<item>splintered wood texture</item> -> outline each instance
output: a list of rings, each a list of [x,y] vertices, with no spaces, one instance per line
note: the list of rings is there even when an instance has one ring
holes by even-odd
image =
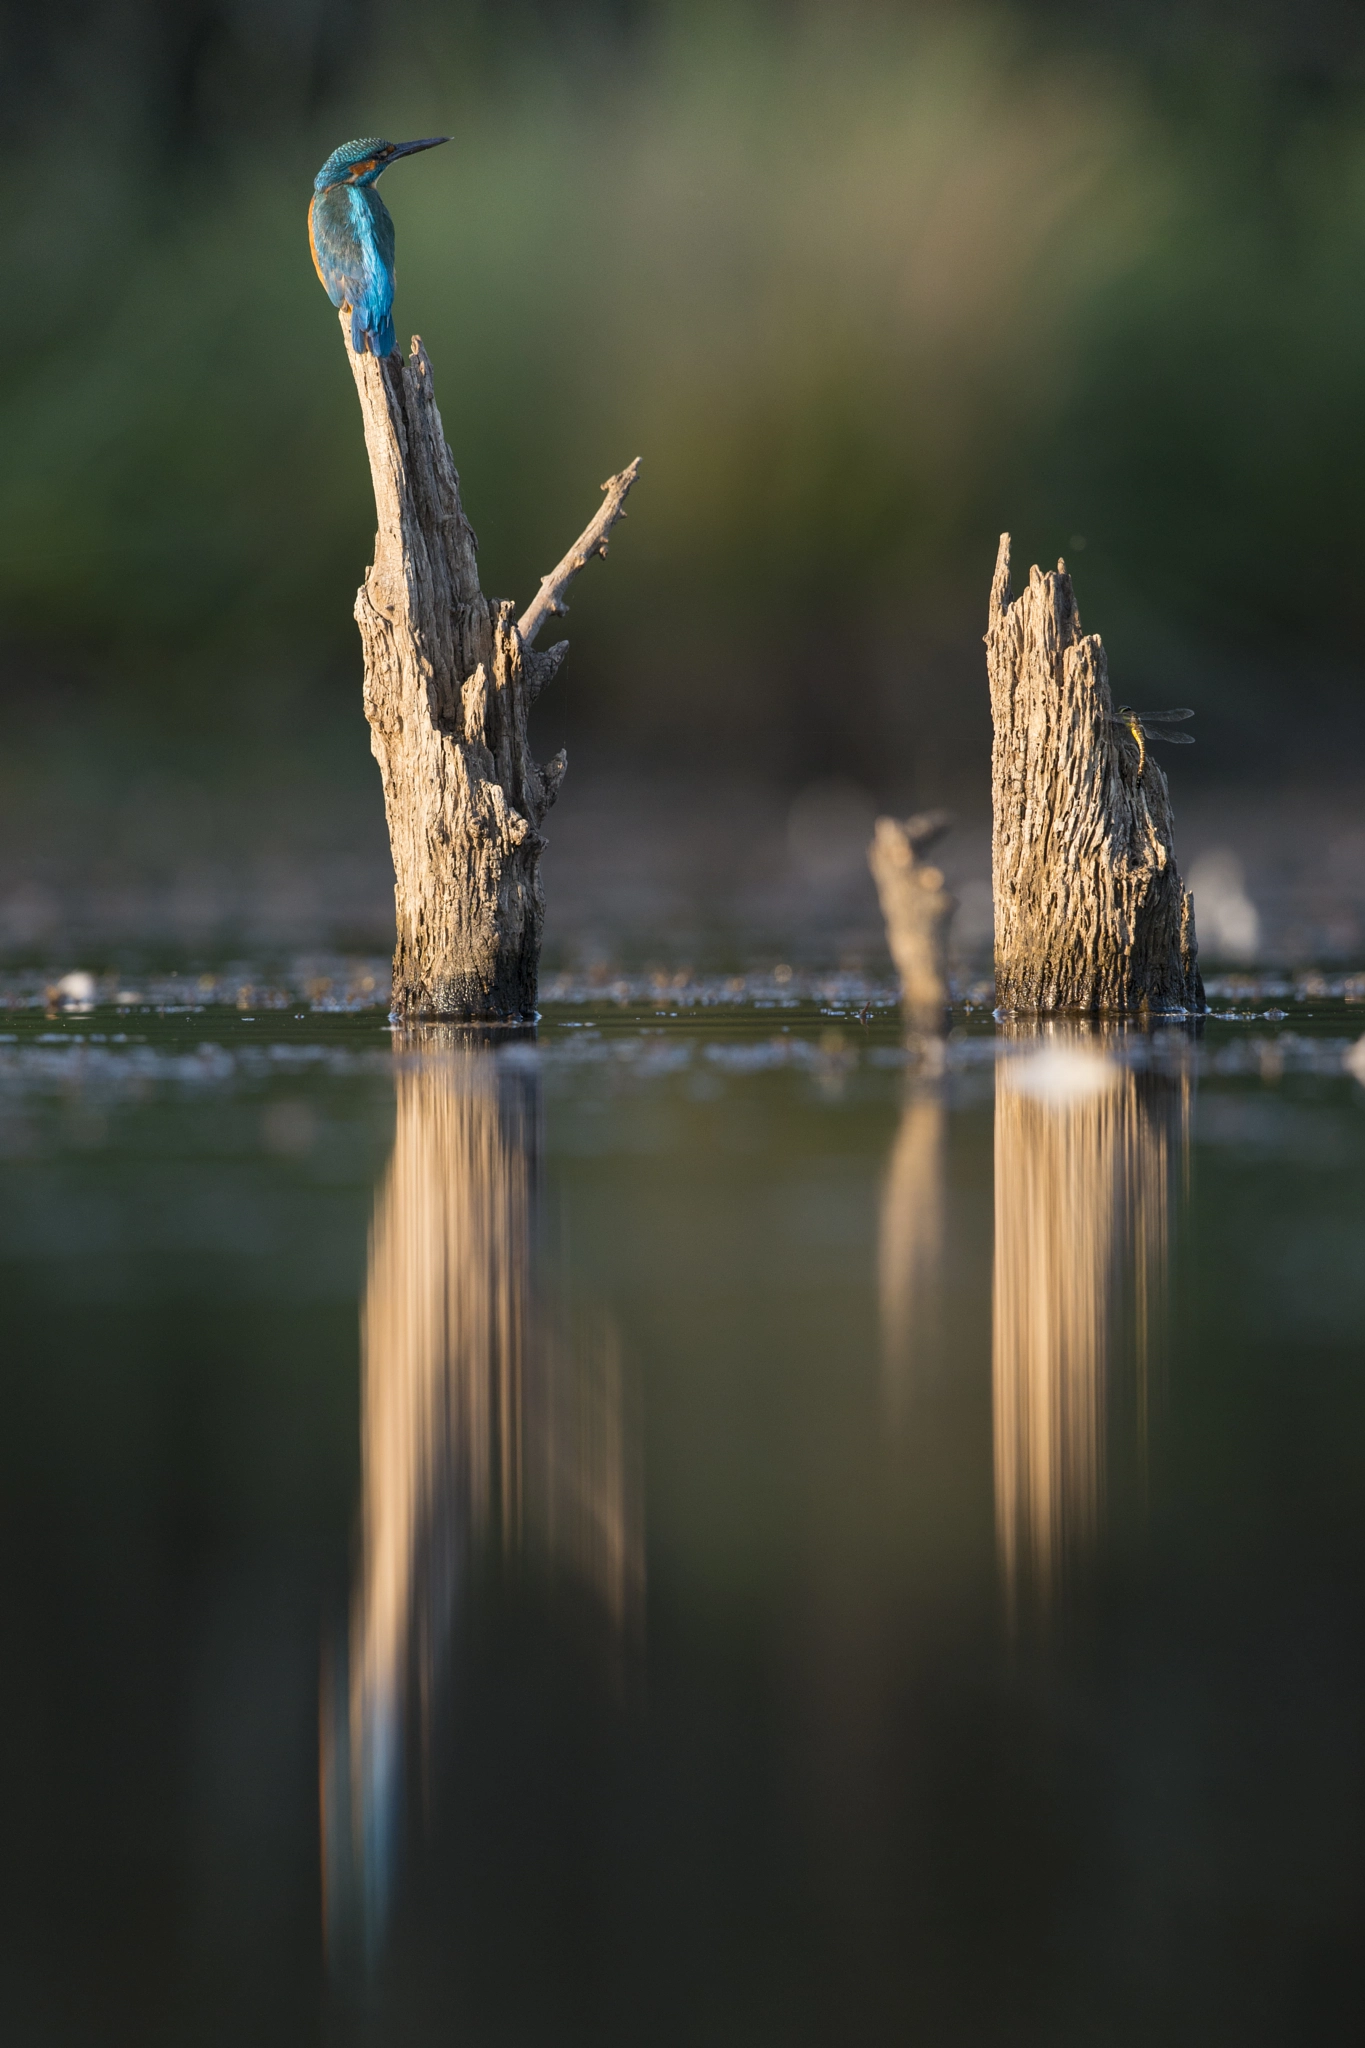
[[[1011,598],[1009,536],[1003,535],[992,586],[987,647],[993,723],[993,870],[997,1004],[1006,1011],[1202,1011],[1205,1001],[1198,968],[1192,899],[1182,884],[1175,860],[1168,786],[1150,747],[1143,760],[1131,735],[1114,724],[1105,653],[1098,635],[1083,633],[1070,578],[1061,562],[1054,574],[1032,568],[1027,589]]]
[[[365,654],[364,703],[383,786],[394,867],[397,934],[393,982],[393,1007],[405,1015],[511,1021],[534,1013],[543,918],[539,828],[566,766],[563,753],[539,767],[527,746],[527,710],[558,661],[528,649],[517,630],[514,604],[488,600],[479,589],[475,539],[462,510],[458,480],[435,401],[429,360],[416,339],[409,359],[348,353],[359,393],[379,519],[374,562],[358,593],[355,610]]]

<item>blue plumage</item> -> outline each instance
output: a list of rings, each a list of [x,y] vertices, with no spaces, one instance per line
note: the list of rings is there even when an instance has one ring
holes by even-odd
[[[309,213],[309,237],[316,270],[334,306],[351,310],[351,337],[353,350],[383,356],[394,352],[396,341],[392,312],[395,278],[395,238],[393,222],[375,187],[380,174],[397,158],[448,141],[449,137],[435,137],[396,145],[378,138],[359,138],[334,151],[317,175]]]

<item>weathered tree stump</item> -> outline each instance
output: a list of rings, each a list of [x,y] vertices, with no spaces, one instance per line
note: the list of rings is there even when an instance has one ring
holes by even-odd
[[[900,822],[889,817],[878,817],[868,857],[885,921],[888,943],[901,983],[903,1015],[913,1034],[923,1037],[941,1037],[946,1025],[949,996],[946,963],[946,935],[956,903],[945,887],[942,871],[920,858],[952,823],[948,812],[930,812]]]
[[[605,504],[518,620],[514,603],[487,599],[479,588],[475,538],[462,510],[458,477],[436,406],[430,362],[416,337],[408,359],[354,353],[343,314],[343,335],[360,399],[378,519],[374,561],[357,595],[355,613],[364,648],[364,704],[383,784],[395,876],[394,1010],[406,1016],[514,1022],[534,1015],[544,910],[538,866],[544,843],[539,830],[566,767],[563,751],[540,767],[526,740],[529,707],[561,664],[568,642],[538,653],[532,644],[548,617],[565,612],[564,591],[593,555],[607,553],[607,540],[638,470],[638,460],[605,484]]]
[[[993,870],[997,1006],[1006,1011],[1202,1012],[1206,1004],[1198,967],[1192,898],[1182,884],[1175,860],[1168,786],[1157,761],[1115,718],[1101,638],[1083,633],[1070,578],[1062,562],[1054,574],[1032,568],[1027,590],[1011,599],[1009,535],[1002,535],[991,593],[987,648],[993,722]]]

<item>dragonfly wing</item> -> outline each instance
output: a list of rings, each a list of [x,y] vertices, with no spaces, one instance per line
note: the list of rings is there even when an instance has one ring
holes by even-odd
[[[1195,736],[1184,732],[1166,731],[1145,726],[1146,736],[1150,739],[1154,739],[1174,744],[1195,744]]]
[[[1149,714],[1139,713],[1134,714],[1143,725],[1160,724],[1186,720],[1196,715],[1192,708],[1177,708],[1158,713]]]

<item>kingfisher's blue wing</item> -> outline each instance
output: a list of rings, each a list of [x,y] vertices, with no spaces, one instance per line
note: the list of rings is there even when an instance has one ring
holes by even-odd
[[[372,186],[352,189],[351,200],[358,238],[363,248],[365,279],[360,295],[353,301],[352,342],[358,353],[368,347],[374,355],[389,355],[397,345],[392,315],[394,287],[395,234],[393,221],[382,199]]]
[[[316,194],[309,211],[310,241],[318,274],[334,306],[352,308],[351,339],[357,353],[391,354],[396,344],[392,315],[395,241],[393,223],[384,204],[371,188],[340,185]]]
[[[315,195],[309,210],[310,244],[317,273],[334,306],[355,305],[366,289],[367,273],[364,248],[355,231],[348,188],[339,186]]]
[[[395,272],[395,256],[396,250],[394,221],[375,186],[360,189],[356,196],[366,207],[376,257],[385,277],[391,297]]]

